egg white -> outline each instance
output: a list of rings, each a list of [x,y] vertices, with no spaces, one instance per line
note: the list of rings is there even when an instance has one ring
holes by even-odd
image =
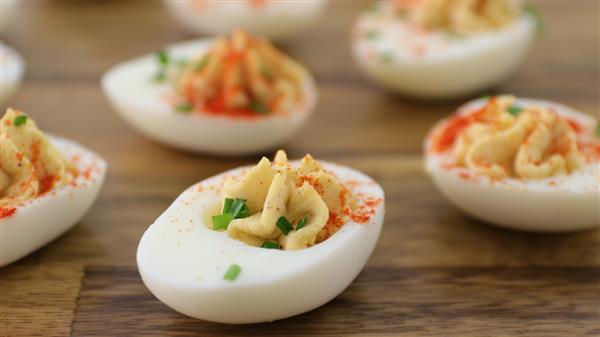
[[[142,133],[160,142],[183,149],[221,155],[239,155],[268,150],[289,140],[306,122],[314,110],[317,99],[316,85],[311,77],[303,88],[306,102],[284,115],[275,114],[253,119],[204,114],[196,112],[184,113],[176,112],[172,105],[165,99],[165,95],[175,94],[171,83],[157,83],[152,81],[152,77],[158,70],[155,54],[149,54],[130,61],[125,62],[114,67],[102,77],[102,87],[107,97],[121,117]],[[172,45],[167,50],[173,60],[196,58],[207,52],[213,39],[202,39]]]
[[[583,168],[570,174],[537,180],[525,180],[513,178],[494,180],[486,176],[477,175],[462,167],[445,167],[444,163],[453,162],[451,150],[443,153],[435,153],[431,148],[431,135],[445,126],[448,120],[444,119],[434,126],[424,144],[426,170],[442,193],[449,200],[458,208],[475,217],[499,226],[518,230],[548,232],[572,231],[598,227],[600,223],[600,162],[589,163]],[[515,104],[523,106],[532,104],[552,108],[560,114],[575,120],[588,128],[595,128],[596,122],[593,118],[563,105],[548,101],[518,98]],[[485,99],[478,99],[462,106],[457,113],[464,114],[483,106]]]
[[[238,168],[207,179],[187,189],[175,201],[147,230],[140,241],[137,253],[138,268],[145,284],[155,296],[168,306],[185,315],[209,321],[236,324],[274,321],[309,311],[326,303],[342,292],[353,280],[365,265],[377,242],[382,226],[384,214],[384,203],[379,204],[369,223],[360,224],[349,221],[335,234],[326,240],[309,248],[296,251],[286,251],[253,247],[228,237],[226,233],[211,230],[204,221],[207,212],[220,203],[220,191],[214,186],[220,186],[226,176],[239,175],[249,168]],[[325,163],[323,167],[338,176],[343,184],[347,178],[361,183],[354,192],[363,192],[383,200],[383,191],[372,179],[357,171],[341,166]],[[227,269],[234,262],[243,268],[238,278],[233,282],[222,279]]]
[[[192,1],[175,1],[163,0],[165,5],[177,21],[190,32],[204,34],[224,35],[228,34],[234,29],[240,27],[245,29],[254,35],[262,36],[272,40],[280,40],[297,35],[318,20],[325,10],[327,4],[327,0],[295,1],[270,1],[258,8],[252,6],[245,0],[233,0],[207,3],[201,8]]]
[[[13,215],[0,219],[0,267],[7,265],[27,255],[50,242],[68,230],[82,218],[94,202],[100,190],[104,180],[107,166],[105,161],[95,153],[70,140],[54,136],[48,136],[52,144],[69,160],[78,157],[74,162],[81,173],[73,182],[64,186],[55,188],[43,195],[30,200],[19,206]]]
[[[418,98],[442,99],[467,95],[496,85],[507,79],[516,69],[528,51],[535,34],[535,20],[529,15],[524,14],[512,23],[496,31],[486,32],[449,40],[441,31],[418,35],[402,21],[392,24],[381,22],[367,14],[362,14],[355,24],[352,45],[354,57],[361,70],[365,72],[367,76],[387,89]],[[368,39],[356,34],[371,29],[379,32],[376,38]],[[424,55],[415,54],[414,45],[424,46],[427,51]],[[385,61],[379,56],[388,52],[390,59]]]
[[[0,42],[0,105],[5,105],[8,98],[16,91],[22,80],[25,69],[25,64],[22,57],[12,48]]]

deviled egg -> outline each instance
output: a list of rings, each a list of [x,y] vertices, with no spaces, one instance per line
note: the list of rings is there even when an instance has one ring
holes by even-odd
[[[384,218],[384,194],[378,184],[360,172],[334,164],[320,163],[308,155],[301,161],[288,162],[286,154],[280,150],[272,163],[265,157],[253,168],[243,167],[229,171],[205,180],[187,189],[145,232],[140,242],[137,253],[138,268],[145,284],[156,297],[175,310],[192,317],[210,321],[235,324],[273,321],[302,313],[323,305],[341,293],[353,280],[365,265],[377,242]]]
[[[123,118],[144,134],[167,144],[188,150],[229,155],[243,154],[267,150],[288,140],[299,130],[313,112],[317,98],[317,90],[313,78],[304,67],[275,48],[267,40],[252,37],[242,30],[236,30],[229,39],[220,37],[213,40],[199,40],[175,45],[155,55],[148,55],[116,66],[103,76],[102,85],[106,95]]]
[[[69,140],[53,136],[47,136],[40,131],[33,119],[19,111],[9,109],[0,121],[0,268],[23,257],[51,241],[67,230],[79,220],[91,206],[97,195],[103,182],[106,170],[106,162],[94,153]]]
[[[370,77],[388,89],[419,98],[445,98],[470,94],[497,84],[513,73],[525,55],[534,37],[537,17],[524,10],[520,1],[497,0],[493,1],[479,0],[439,0],[425,1],[398,0],[394,1],[379,1],[359,16],[352,33],[352,47],[355,59],[360,67]]]
[[[600,141],[600,127],[594,118],[559,104],[547,101],[521,98],[506,95],[476,100],[461,107],[455,115],[439,122],[428,135],[425,142],[426,169],[442,193],[459,208],[475,217],[497,225],[514,229],[537,231],[568,231],[597,227],[600,223]]]
[[[324,12],[327,4],[327,0],[289,1],[258,0],[200,1],[196,0],[168,1],[163,2],[181,26],[194,33],[205,34],[227,34],[232,30],[238,27],[244,28],[251,33],[275,40],[281,40],[298,34],[314,23]]]
[[[20,84],[25,70],[24,62],[21,56],[12,48],[0,42],[0,105],[4,105],[6,101],[16,90]]]

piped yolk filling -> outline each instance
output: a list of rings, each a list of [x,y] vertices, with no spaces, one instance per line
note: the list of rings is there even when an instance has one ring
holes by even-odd
[[[223,196],[222,213],[212,217],[213,229],[225,230],[228,236],[254,246],[261,246],[267,248],[280,248],[286,250],[296,250],[309,247],[330,237],[347,221],[351,219],[357,209],[354,195],[336,177],[322,168],[320,164],[309,155],[302,160],[299,168],[292,167],[288,162],[285,152],[279,150],[272,164],[268,159],[264,158],[240,179],[230,178],[225,182]],[[365,213],[366,221],[373,215]]]
[[[293,106],[304,101],[303,87],[309,75],[303,67],[282,53],[265,40],[253,37],[241,30],[235,30],[230,38],[217,38],[212,47],[206,54],[184,67],[177,77],[176,88],[184,103],[196,110],[211,114],[221,114],[235,116],[256,117],[267,114],[289,112]]]
[[[517,106],[514,96],[500,96],[490,98],[485,106],[470,113],[456,116],[449,120],[444,127],[433,135],[430,150],[439,153],[451,151],[455,166],[467,167],[475,173],[497,178],[510,177],[528,179],[541,179],[559,175],[567,175],[580,169],[588,162],[598,160],[597,152],[598,144],[597,139],[578,123],[561,116],[551,109],[537,106]],[[590,142],[594,144],[590,152]]]
[[[18,205],[26,201],[47,193],[55,188],[65,185],[72,181],[77,174],[77,169],[64,158],[50,143],[46,137],[38,128],[34,120],[19,111],[9,109],[0,121],[0,218],[11,216],[15,212]]]

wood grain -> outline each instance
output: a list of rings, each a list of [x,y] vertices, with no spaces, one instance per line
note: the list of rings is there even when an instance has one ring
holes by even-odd
[[[271,323],[236,326],[208,323],[188,318],[173,311],[156,301],[143,285],[136,270],[131,268],[93,267],[87,269],[73,330],[73,336],[103,335],[104,327],[95,323],[99,320],[110,319],[111,333],[123,335],[133,331],[144,336],[187,336],[191,335],[212,336],[302,336],[306,335],[331,336],[341,335],[348,336],[447,336],[451,333],[460,336],[567,336],[595,336],[600,330],[600,323],[597,319],[597,295],[600,270],[581,268],[408,268],[368,267],[342,295],[320,308],[294,318]]]
[[[192,37],[176,26],[158,1],[24,1],[18,13],[19,23],[0,33],[0,38],[23,54],[28,65],[24,84],[9,104],[29,112],[43,129],[75,140],[99,152],[110,162],[107,183],[96,204],[78,225],[57,240],[15,264],[0,270],[0,336],[27,336],[204,335],[252,335],[489,336],[600,336],[600,230],[554,235],[513,232],[495,228],[468,217],[454,208],[438,193],[422,169],[421,142],[431,124],[454,110],[465,98],[441,102],[420,102],[386,93],[365,78],[354,65],[348,45],[349,26],[367,1],[333,1],[325,19],[301,36],[280,46],[313,71],[321,88],[317,111],[298,137],[283,146],[295,158],[310,152],[316,157],[354,167],[374,177],[386,190],[387,215],[381,239],[365,270],[345,293],[330,303],[305,315],[269,324],[242,326],[225,326],[193,320],[176,313],[156,300],[140,282],[135,263],[135,250],[142,233],[184,188],[200,180],[236,166],[254,163],[261,154],[237,158],[224,158],[187,153],[163,146],[136,133],[115,114],[100,91],[99,78],[115,63]],[[600,102],[600,4],[596,1],[537,1],[546,27],[522,67],[507,83],[488,91],[556,100],[598,117]]]
[[[68,336],[71,331],[71,323],[74,318],[74,312],[83,276],[83,269],[74,265],[46,264],[42,265],[34,262],[36,256],[30,256],[19,263],[0,269],[0,336],[4,337],[21,336]]]

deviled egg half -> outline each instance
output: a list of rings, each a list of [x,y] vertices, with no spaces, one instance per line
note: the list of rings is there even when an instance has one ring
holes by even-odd
[[[166,6],[180,24],[190,32],[202,34],[226,34],[238,27],[244,28],[251,33],[275,40],[280,40],[297,35],[316,22],[326,9],[327,0],[290,1],[268,0],[244,0],[210,1],[187,0],[175,1],[163,0]]]
[[[596,119],[563,105],[547,101],[521,98],[505,95],[476,100],[461,107],[455,115],[441,121],[431,130],[425,142],[426,169],[442,193],[456,206],[475,217],[503,227],[533,231],[569,231],[597,227],[600,223],[600,128]]]
[[[436,0],[426,1],[396,0],[392,1],[377,1],[371,8],[360,15],[353,29],[351,38],[354,57],[359,66],[371,78],[388,89],[419,98],[446,98],[465,95],[496,85],[513,73],[524,57],[534,37],[537,16],[533,15],[530,10],[524,11],[521,1],[497,0],[492,1],[480,0]]]
[[[106,162],[94,153],[69,140],[53,136],[48,136],[41,132],[32,118],[19,111],[9,109],[0,121],[0,268],[23,257],[46,244],[66,231],[82,218],[94,201],[102,185],[106,170]]]
[[[3,106],[8,98],[14,93],[20,84],[24,74],[25,66],[22,57],[12,48],[0,42],[0,106]]]
[[[187,189],[145,232],[140,242],[137,253],[138,268],[145,284],[156,297],[175,310],[192,317],[210,321],[235,324],[273,321],[306,312],[326,303],[342,292],[353,280],[365,265],[377,242],[384,218],[384,194],[378,184],[360,172],[334,164],[320,163],[308,155],[301,161],[288,162],[286,154],[280,150],[272,163],[265,157],[253,168],[243,167],[229,171],[205,180]]]
[[[199,40],[175,45],[157,54],[148,55],[116,66],[103,76],[102,85],[106,95],[123,118],[141,132],[161,142],[184,149],[215,154],[234,155],[251,153],[270,149],[288,140],[301,128],[316,107],[317,91],[313,78],[305,68],[275,48],[267,40],[252,37],[242,30],[235,30],[229,39],[220,37],[213,40]]]

